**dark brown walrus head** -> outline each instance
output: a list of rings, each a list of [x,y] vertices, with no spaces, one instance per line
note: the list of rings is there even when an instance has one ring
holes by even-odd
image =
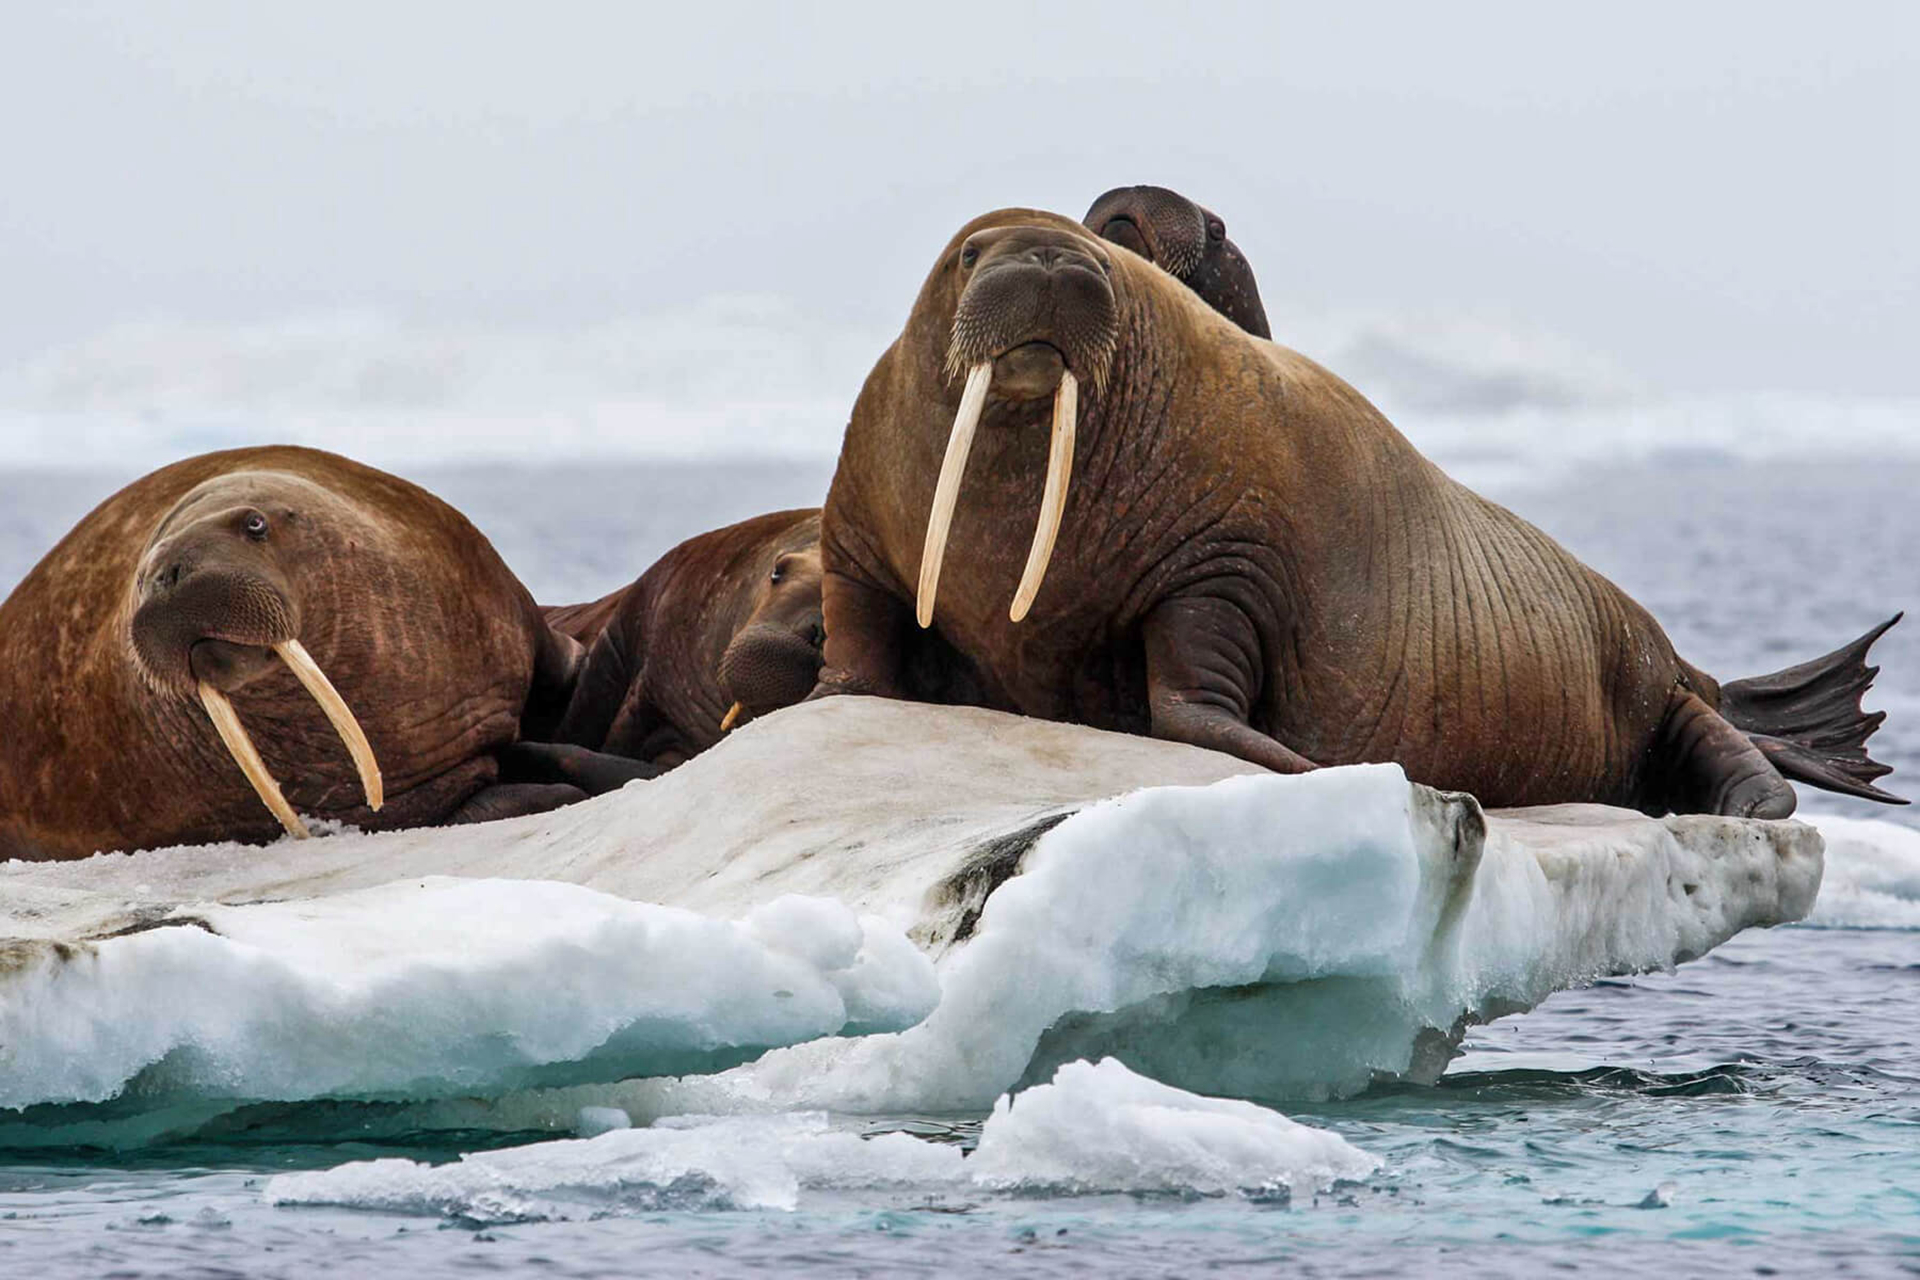
[[[132,647],[139,674],[160,698],[198,698],[250,784],[288,831],[304,832],[231,705],[230,697],[272,673],[290,671],[325,713],[354,761],[368,807],[377,812],[384,803],[382,774],[356,717],[302,643],[302,603],[311,601],[322,615],[349,604],[336,598],[358,547],[369,544],[376,533],[360,511],[313,481],[286,472],[240,471],[209,480],[190,491],[158,524],[139,561],[133,580]]]
[[[1225,222],[1216,214],[1174,191],[1158,186],[1138,185],[1116,188],[1097,198],[1082,221],[1093,232],[1159,265],[1198,293],[1209,305],[1244,330],[1264,339],[1272,336],[1251,266],[1236,245],[1227,237]]]
[[[752,613],[724,650],[718,673],[721,687],[733,704],[727,724],[743,716],[750,718],[802,701],[814,687],[821,666],[824,637],[821,598],[821,556],[817,539],[809,546],[780,554],[758,588]]]

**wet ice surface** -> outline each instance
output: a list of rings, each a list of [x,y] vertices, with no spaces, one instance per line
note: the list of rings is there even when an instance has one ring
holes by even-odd
[[[267,1276],[380,1269],[426,1277],[494,1267],[560,1275],[808,1273],[824,1275],[1259,1273],[1283,1261],[1294,1274],[1535,1275],[1559,1263],[1590,1274],[1788,1275],[1851,1264],[1859,1275],[1920,1268],[1920,959],[1912,929],[1796,928],[1746,934],[1675,974],[1605,982],[1473,1033],[1467,1054],[1437,1088],[1396,1087],[1346,1102],[1287,1107],[1294,1120],[1331,1130],[1383,1162],[1380,1172],[1326,1193],[1279,1199],[1143,1196],[1020,1197],[953,1187],[803,1191],[796,1212],[658,1209],[568,1222],[492,1225],[333,1208],[272,1208],[261,1194],[270,1175],[383,1155],[442,1161],[514,1135],[436,1136],[428,1146],[359,1147],[354,1108],[314,1110],[233,1142],[130,1156],[0,1157],[0,1273],[64,1276],[232,1271]],[[1700,460],[1586,476],[1578,488],[1500,495],[1646,603],[1691,660],[1722,676],[1753,674],[1826,651],[1898,608],[1919,606],[1920,467],[1752,467]],[[471,513],[545,599],[584,597],[618,584],[685,532],[776,506],[817,501],[822,468],[456,473],[423,478]],[[0,478],[0,583],[9,583],[111,485],[101,481]],[[1876,651],[1885,671],[1871,703],[1893,713],[1875,753],[1902,770],[1887,785],[1908,792],[1920,767],[1920,628],[1912,618]],[[983,1114],[847,1124],[858,1132],[890,1127],[974,1141]],[[1808,810],[1915,823],[1913,814],[1809,795]]]

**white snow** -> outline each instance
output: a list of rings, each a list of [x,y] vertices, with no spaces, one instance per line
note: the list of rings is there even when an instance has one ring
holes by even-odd
[[[0,1012],[0,1106],[105,1101],[136,1085],[141,1094],[267,1100],[443,1096],[732,1065],[768,1047],[851,1030],[898,1029],[922,1018],[939,997],[930,963],[889,926],[829,901],[780,898],[736,923],[556,882],[429,877],[327,897],[192,909],[188,921],[86,943],[66,960],[44,951],[8,976]]]
[[[0,867],[0,1041],[4,1105],[108,1097],[138,1077],[135,1099],[363,1096],[423,1099],[402,1117],[413,1127],[541,1126],[572,1133],[582,1106],[620,1107],[640,1123],[684,1113],[985,1111],[1001,1093],[1046,1079],[1061,1062],[1111,1056],[1171,1086],[1262,1100],[1351,1092],[1380,1075],[1433,1079],[1466,1023],[1527,1009],[1557,989],[1694,958],[1744,928],[1798,919],[1814,901],[1821,842],[1811,827],[1570,807],[1483,816],[1472,800],[1411,785],[1394,765],[1280,777],[1189,747],[973,710],[840,698],[764,717],[669,776],[548,815],[472,828],[168,851]],[[801,1044],[715,1076],[580,1083],[725,1066],[771,1044],[906,1026],[932,1006],[937,975],[939,1007],[910,1031]],[[25,1122],[5,1125],[8,1142],[32,1140]],[[189,918],[207,926],[124,929]]]
[[[1052,1082],[999,1100],[983,1127],[975,1154],[963,1160],[959,1148],[892,1132],[867,1140],[814,1112],[728,1118],[689,1116],[663,1120],[650,1129],[613,1128],[589,1140],[566,1140],[470,1155],[449,1166],[391,1159],[349,1163],[329,1170],[278,1175],[263,1190],[270,1204],[343,1206],[492,1222],[546,1220],[667,1209],[795,1209],[804,1190],[896,1188],[936,1194],[958,1190],[1078,1195],[1107,1192],[1263,1195],[1325,1188],[1337,1180],[1365,1178],[1380,1162],[1340,1137],[1247,1102],[1201,1097],[1136,1075],[1114,1060],[1063,1065]]]
[[[1137,1075],[1112,1058],[1095,1064],[1082,1061],[1062,1065],[1052,1082],[998,1099],[967,1168],[981,1186],[1030,1192],[1161,1192],[1215,1194],[1239,1191],[1321,1190],[1338,1180],[1364,1178],[1380,1163],[1335,1133],[1299,1124],[1280,1114],[1248,1102],[1199,1096]]]
[[[1816,815],[1807,819],[1819,828],[1827,844],[1827,869],[1818,900],[1804,923],[1817,927],[1920,930],[1920,830],[1880,820]]]

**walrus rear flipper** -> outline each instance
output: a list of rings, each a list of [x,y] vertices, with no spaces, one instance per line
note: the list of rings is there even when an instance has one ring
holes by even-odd
[[[1783,775],[1827,790],[1892,804],[1908,802],[1871,784],[1893,770],[1868,756],[1866,743],[1885,719],[1885,712],[1865,712],[1860,703],[1880,670],[1865,663],[1869,649],[1904,615],[1898,615],[1830,654],[1773,674],[1730,682],[1721,686],[1720,713],[1745,733]]]

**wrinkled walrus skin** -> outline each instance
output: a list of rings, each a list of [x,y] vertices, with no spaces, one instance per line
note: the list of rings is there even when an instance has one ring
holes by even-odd
[[[549,622],[590,649],[565,716],[554,736],[557,740],[670,768],[715,744],[734,705],[739,722],[802,701],[814,686],[821,660],[819,511],[808,509],[767,514],[694,537],[674,548],[630,585],[593,603],[547,609]]]
[[[1796,798],[1769,756],[1717,712],[1719,686],[1680,658],[1649,613],[1530,524],[1454,482],[1422,456],[1355,389],[1302,355],[1242,332],[1159,269],[1057,215],[1015,208],[978,217],[949,241],[925,282],[903,331],[870,373],[853,410],[822,522],[827,661],[816,697],[844,691],[964,702],[1219,748],[1278,770],[1396,760],[1419,782],[1470,792],[1492,807],[1596,801],[1648,810],[1785,817]],[[914,625],[934,490],[969,369],[990,364],[993,380],[957,503],[929,631]],[[1009,621],[1048,471],[1050,403],[1063,370],[1078,379],[1078,433],[1056,551],[1024,622]]]
[[[514,740],[531,698],[564,699],[581,651],[546,627],[533,600],[480,533],[453,508],[407,482],[333,454],[274,446],[190,458],[140,479],[103,502],[39,563],[0,607],[0,857],[58,858],[212,840],[269,841],[282,831],[219,737],[195,688],[207,683],[224,692],[293,810],[375,830],[535,811],[584,794],[573,786],[498,783],[496,751]],[[301,643],[358,720],[385,780],[384,807],[372,812],[341,736],[270,646],[286,639]]]

